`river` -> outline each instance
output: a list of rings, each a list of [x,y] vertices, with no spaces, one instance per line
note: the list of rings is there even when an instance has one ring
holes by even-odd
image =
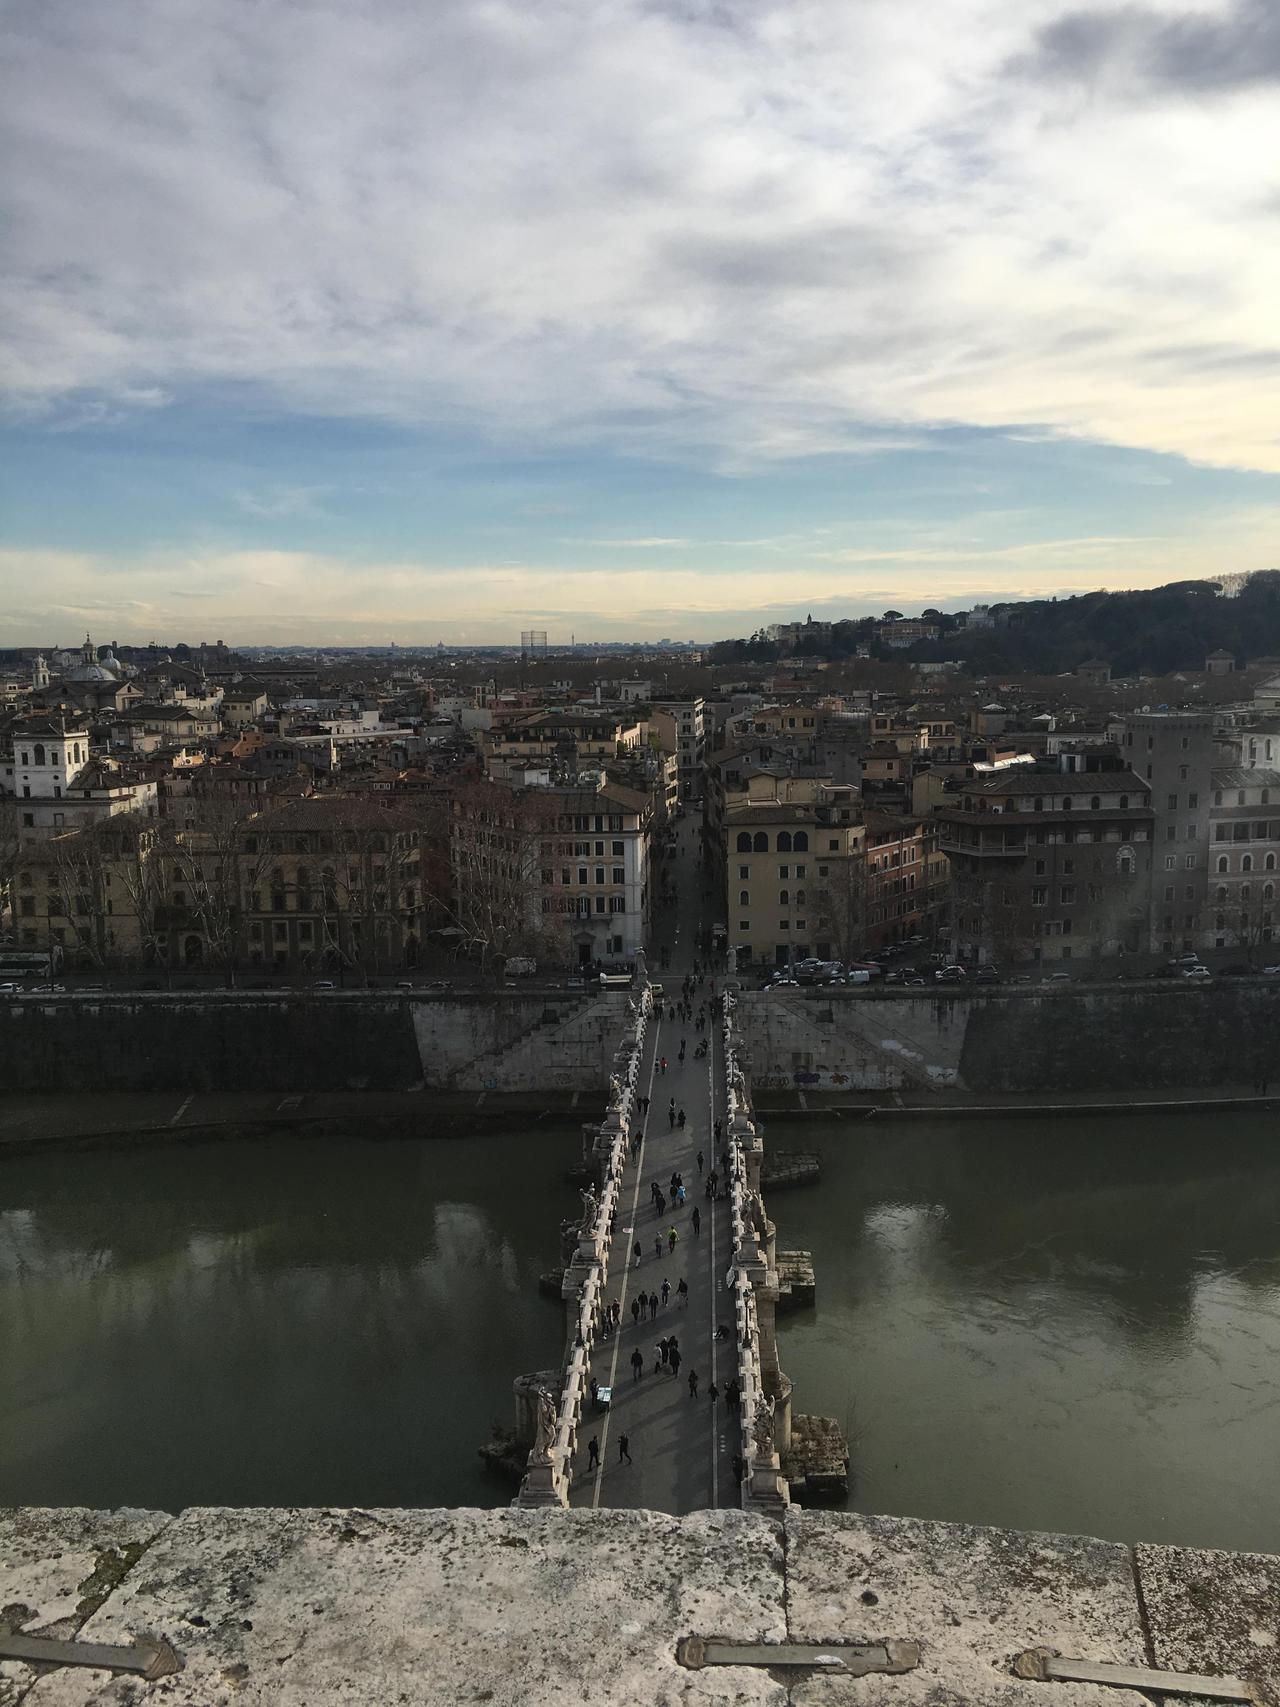
[[[1277,1550],[1280,1531],[1280,1124],[1272,1115],[873,1123],[767,1124],[769,1146],[819,1149],[824,1162],[821,1189],[777,1194],[770,1203],[781,1247],[813,1250],[819,1308],[784,1320],[780,1353],[801,1410],[835,1415],[849,1428],[855,1505],[865,1510],[1233,1549]]]
[[[511,1490],[484,1476],[475,1452],[493,1420],[510,1421],[512,1375],[553,1362],[560,1351],[560,1309],[537,1293],[538,1272],[554,1263],[557,1221],[578,1207],[563,1177],[574,1136],[540,1133],[433,1142],[294,1140],[12,1157],[0,1164],[0,1504],[135,1504],[173,1510],[189,1504],[505,1504]],[[783,1324],[781,1352],[801,1409],[840,1416],[851,1432],[856,1505],[861,1509],[1230,1548],[1276,1549],[1280,1531],[1280,1162],[1274,1119],[1235,1115],[1155,1119],[769,1125],[769,1144],[822,1150],[824,1185],[771,1200],[782,1246],[814,1251],[820,1306]]]

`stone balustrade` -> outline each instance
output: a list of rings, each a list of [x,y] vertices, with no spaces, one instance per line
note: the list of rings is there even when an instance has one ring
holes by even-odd
[[[777,1366],[772,1307],[778,1289],[773,1267],[770,1230],[759,1195],[761,1142],[753,1117],[746,1074],[742,1063],[733,1020],[734,997],[727,993],[721,1000],[725,1082],[725,1133],[730,1162],[729,1179],[732,1237],[730,1280],[733,1292],[736,1353],[740,1402],[736,1420],[738,1448],[747,1472],[740,1491],[744,1509],[765,1512],[777,1511],[789,1503],[788,1485],[782,1474],[778,1447],[783,1431],[789,1398],[789,1386],[778,1373],[772,1393],[765,1369]],[[762,1333],[760,1300],[770,1300],[764,1330],[770,1342],[767,1348]]]
[[[590,1149],[599,1194],[595,1214],[579,1226],[575,1251],[565,1271],[562,1292],[566,1303],[568,1342],[554,1430],[550,1440],[536,1440],[515,1505],[522,1508],[568,1506],[578,1443],[578,1428],[590,1391],[590,1362],[597,1335],[604,1324],[605,1295],[613,1251],[613,1225],[620,1198],[638,1091],[645,1034],[654,1003],[640,956],[626,1030],[612,1061],[610,1106]]]

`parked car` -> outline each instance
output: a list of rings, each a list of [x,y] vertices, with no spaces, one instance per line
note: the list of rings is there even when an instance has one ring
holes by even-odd
[[[1189,952],[1180,956],[1174,957],[1167,961],[1167,966],[1173,969],[1202,965],[1199,955],[1193,952]]]
[[[1204,982],[1211,981],[1212,975],[1210,969],[1202,965],[1184,967],[1181,973],[1182,978],[1188,980],[1196,982]]]
[[[1073,973],[1060,971],[1053,973],[1045,974],[1042,981],[1057,984],[1068,983],[1073,981]]]
[[[333,991],[337,988],[333,980],[321,979],[314,983],[313,988],[318,991]]]
[[[1264,966],[1261,970],[1261,975],[1271,977],[1280,976],[1280,965]]]
[[[799,987],[799,981],[793,977],[781,976],[770,979],[763,988],[770,989]]]
[[[1000,983],[1001,975],[995,967],[989,966],[982,966],[975,974],[975,983],[988,984]]]
[[[956,964],[948,964],[936,969],[934,975],[935,981],[942,983],[961,983],[966,981],[967,975],[964,968]]]
[[[904,986],[912,986],[916,987],[925,986],[927,982],[926,978],[918,973],[912,973],[904,976],[902,980]]]

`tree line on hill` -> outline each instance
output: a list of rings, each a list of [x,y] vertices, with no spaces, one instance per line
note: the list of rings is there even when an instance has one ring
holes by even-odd
[[[888,646],[880,633],[883,616],[835,622],[829,640],[804,637],[794,646],[783,647],[762,628],[747,638],[722,641],[712,650],[712,663],[772,663],[788,656],[854,657],[864,647],[872,658],[923,662],[961,659],[969,674],[1060,674],[1094,658],[1108,662],[1114,675],[1202,670],[1207,653],[1221,649],[1233,654],[1239,666],[1252,657],[1280,655],[1280,569],[1253,573],[1234,597],[1225,597],[1217,581],[1182,581],[1155,588],[1084,594],[991,605],[991,627],[966,627],[958,616],[930,609],[921,615],[940,630],[939,638],[899,650]]]

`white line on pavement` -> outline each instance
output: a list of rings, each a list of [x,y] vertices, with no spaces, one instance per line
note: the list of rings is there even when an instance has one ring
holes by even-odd
[[[175,1113],[170,1120],[170,1126],[176,1126],[179,1122],[192,1101],[194,1096],[194,1092],[188,1094]]]

